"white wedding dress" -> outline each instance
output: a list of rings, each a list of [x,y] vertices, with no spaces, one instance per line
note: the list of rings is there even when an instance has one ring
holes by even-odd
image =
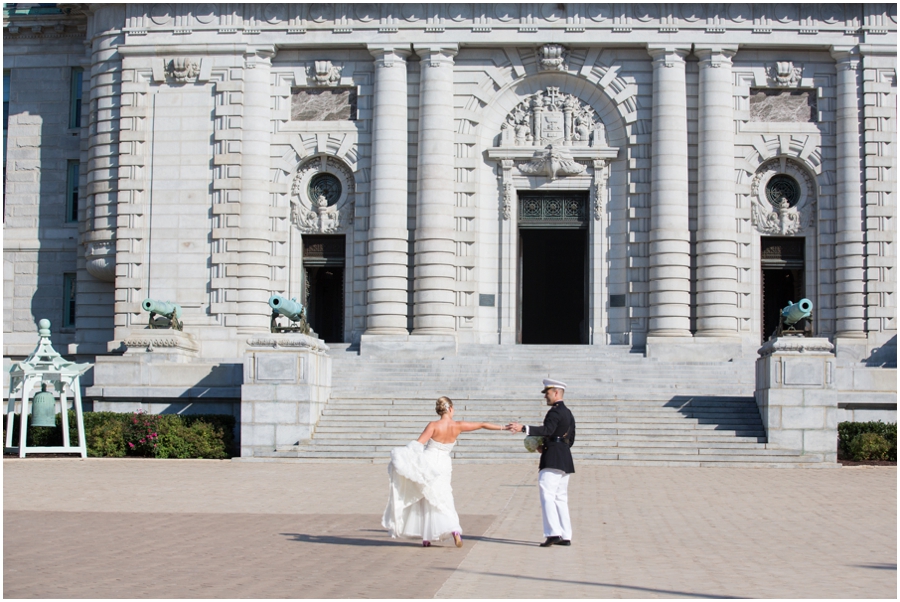
[[[450,455],[455,443],[444,444],[429,439],[427,446],[415,441],[391,451],[391,461],[388,467],[390,482],[390,496],[383,517],[382,524],[393,538],[404,537],[419,538],[430,542],[452,537],[453,532],[462,533],[454,503],[451,484],[452,463]]]

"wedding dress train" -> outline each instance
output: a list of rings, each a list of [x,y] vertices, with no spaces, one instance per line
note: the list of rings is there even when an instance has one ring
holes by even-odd
[[[388,467],[390,482],[390,495],[382,523],[392,537],[420,538],[424,541],[439,541],[461,531],[459,520],[454,503],[451,484],[452,463],[450,453],[456,443],[444,444],[429,439],[427,446],[415,441],[391,451],[391,461]]]

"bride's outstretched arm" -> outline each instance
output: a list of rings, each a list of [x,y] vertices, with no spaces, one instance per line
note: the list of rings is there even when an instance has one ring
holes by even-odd
[[[492,430],[504,430],[504,427],[495,424],[482,422],[458,422],[461,428],[461,432],[467,432],[481,429]]]

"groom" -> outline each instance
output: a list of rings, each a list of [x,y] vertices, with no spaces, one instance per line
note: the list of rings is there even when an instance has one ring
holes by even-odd
[[[575,439],[575,419],[563,401],[566,383],[546,378],[543,382],[543,392],[546,402],[551,408],[547,413],[542,426],[526,426],[516,423],[506,426],[509,430],[543,437],[539,469],[539,483],[545,541],[541,546],[548,547],[555,545],[570,546],[572,531],[567,500],[567,491],[569,475],[575,471],[570,449]]]

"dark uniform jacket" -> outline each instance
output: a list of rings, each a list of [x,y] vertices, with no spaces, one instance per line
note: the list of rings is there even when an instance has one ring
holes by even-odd
[[[567,473],[575,473],[574,464],[570,449],[575,439],[575,421],[571,412],[565,405],[563,401],[559,401],[550,408],[546,415],[542,426],[528,426],[528,435],[544,436],[544,445],[540,459],[539,470],[550,468],[562,470]],[[565,439],[565,441],[552,441],[551,439],[558,437]]]

